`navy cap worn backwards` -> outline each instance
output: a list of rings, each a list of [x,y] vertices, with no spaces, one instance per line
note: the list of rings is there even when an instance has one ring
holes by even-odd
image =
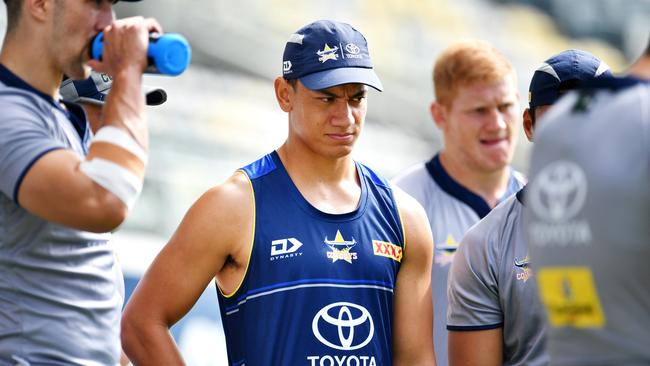
[[[365,37],[358,31],[348,24],[329,20],[320,20],[303,27],[294,33],[286,43],[283,58],[283,77],[288,80],[299,79],[304,86],[312,90],[320,90],[347,83],[359,83],[371,86],[379,91],[383,91],[383,86],[374,71]]]
[[[562,52],[546,60],[535,72],[531,81],[529,89],[529,99],[530,109],[538,106],[554,104],[561,96],[563,91],[577,88],[583,83],[598,77],[611,77],[612,75],[608,65],[590,53],[581,50],[571,49]]]
[[[68,102],[72,102],[76,103],[83,102],[99,105],[103,105],[108,94],[112,86],[112,78],[105,74],[92,71],[90,77],[84,80],[77,80],[67,79],[62,82],[59,91],[63,100]],[[151,88],[143,86],[145,92],[147,105],[159,105],[163,103],[167,100],[167,94],[163,89],[157,88]]]

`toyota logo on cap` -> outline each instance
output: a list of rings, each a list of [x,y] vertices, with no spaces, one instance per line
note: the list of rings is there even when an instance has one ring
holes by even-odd
[[[374,324],[371,316],[367,309],[362,306],[353,303],[345,302],[336,302],[322,308],[314,317],[312,323],[312,327],[313,333],[318,340],[325,345],[334,349],[347,351],[359,349],[365,346],[372,340],[374,333]],[[329,329],[329,332],[321,332],[321,329]]]
[[[352,54],[355,55],[359,54],[361,51],[360,47],[353,43],[347,43],[345,47],[346,51],[347,51]]]

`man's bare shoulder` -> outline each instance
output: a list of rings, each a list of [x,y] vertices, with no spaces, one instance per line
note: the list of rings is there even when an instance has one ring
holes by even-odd
[[[231,219],[239,214],[246,214],[248,206],[252,206],[252,189],[248,177],[241,171],[236,171],[224,182],[211,188],[202,195],[196,202],[190,212],[194,210],[212,219],[226,220]]]
[[[405,233],[406,239],[405,253],[409,251],[421,251],[425,252],[432,251],[432,236],[428,218],[424,209],[418,201],[398,187],[393,184],[391,186],[393,190],[395,199],[398,207]],[[411,246],[408,250],[406,246]]]
[[[393,183],[391,186],[397,205],[403,220],[417,220],[423,216],[426,217],[425,211],[420,203],[414,198],[409,194],[404,191],[404,190]]]
[[[202,198],[221,203],[232,203],[237,202],[237,200],[245,197],[249,198],[251,194],[251,185],[248,176],[243,171],[239,170],[234,172],[231,176],[222,183],[211,188],[205,192]]]
[[[222,183],[206,191],[193,205],[188,211],[176,234],[183,235],[205,243],[217,244],[228,252],[228,247],[239,240],[235,240],[241,232],[246,230],[250,227],[253,214],[253,202],[252,189],[247,176],[242,171],[237,171]]]

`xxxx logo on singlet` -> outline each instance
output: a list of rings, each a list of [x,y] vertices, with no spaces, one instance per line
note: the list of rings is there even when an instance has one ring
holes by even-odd
[[[378,240],[373,240],[373,254],[377,256],[381,256],[385,257],[390,258],[398,262],[401,262],[403,251],[401,247],[392,243]]]
[[[351,240],[344,240],[344,239],[339,229],[337,232],[334,240],[328,240],[327,235],[323,242],[332,250],[327,252],[327,258],[332,259],[332,263],[342,260],[351,264],[353,260],[357,260],[357,252],[351,252],[351,250],[357,243],[353,237]]]

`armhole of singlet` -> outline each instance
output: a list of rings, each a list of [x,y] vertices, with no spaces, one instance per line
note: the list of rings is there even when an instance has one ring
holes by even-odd
[[[229,294],[224,293],[221,287],[217,283],[217,287],[219,291],[224,298],[230,298],[236,294],[237,294],[241,286],[245,280],[248,273],[248,269],[251,261],[253,250],[255,242],[256,224],[256,207],[255,194],[251,179],[247,173],[242,168],[236,172],[241,172],[246,178],[249,184],[253,206],[253,212],[252,235],[250,249],[247,260],[246,267],[245,271],[239,283],[233,292]]]

